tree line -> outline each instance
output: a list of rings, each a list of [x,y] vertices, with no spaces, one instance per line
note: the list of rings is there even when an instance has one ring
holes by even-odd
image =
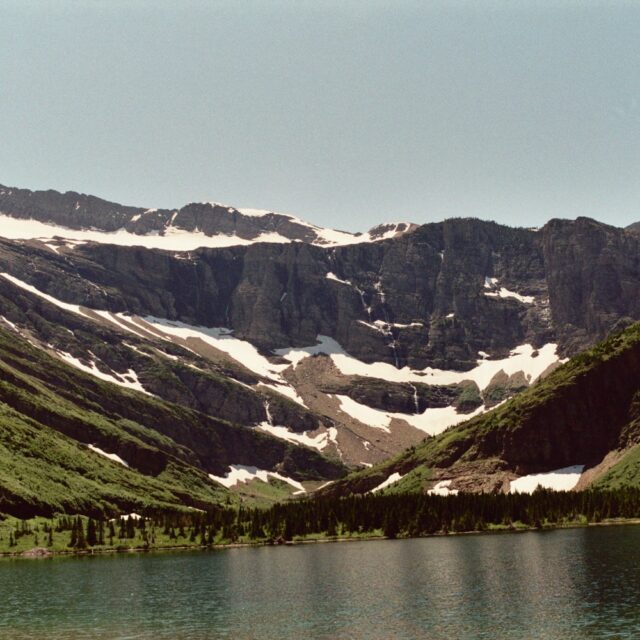
[[[67,532],[69,549],[84,549],[102,546],[135,546],[145,548],[170,545],[207,547],[213,544],[235,542],[283,542],[305,537],[324,536],[328,537],[381,534],[389,538],[422,536],[440,533],[482,531],[498,527],[510,529],[519,526],[538,528],[580,522],[584,523],[616,518],[640,518],[640,489],[625,488],[605,491],[560,492],[539,489],[532,494],[460,494],[447,497],[423,494],[370,494],[341,497],[321,496],[314,499],[302,499],[275,504],[267,509],[241,507],[237,509],[221,507],[207,511],[151,513],[141,516],[105,520],[75,516],[61,516],[33,532],[28,523],[22,522],[10,535],[10,546],[15,545],[20,537],[29,534],[41,537],[42,543],[49,546],[53,543],[53,532]]]

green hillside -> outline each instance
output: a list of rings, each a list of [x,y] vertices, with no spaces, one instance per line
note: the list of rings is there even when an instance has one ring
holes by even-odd
[[[16,335],[0,330],[0,512],[24,516],[61,512],[105,515],[139,510],[204,508],[238,498],[209,478],[207,474],[224,475],[230,464],[260,465],[298,480],[326,480],[343,475],[343,467],[312,450],[287,443],[251,429],[231,424],[135,391],[131,391],[89,376],[33,347]],[[90,444],[126,460],[129,468],[87,448]],[[287,494],[274,492],[277,497]]]

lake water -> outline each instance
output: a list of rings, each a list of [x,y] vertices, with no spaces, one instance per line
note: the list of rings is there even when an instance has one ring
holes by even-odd
[[[79,638],[202,639],[417,639],[529,639],[640,638],[640,526],[608,527],[511,534],[236,549],[218,551],[69,558],[0,560],[0,638],[75,639]]]

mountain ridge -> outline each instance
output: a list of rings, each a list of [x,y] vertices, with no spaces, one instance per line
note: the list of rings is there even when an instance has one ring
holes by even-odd
[[[184,232],[199,233],[204,247],[213,236],[227,236],[239,244],[249,241],[280,242],[306,242],[323,246],[335,246],[343,244],[374,241],[407,233],[418,227],[412,223],[382,223],[365,232],[354,233],[324,228],[304,221],[292,215],[265,210],[237,208],[215,202],[189,203],[179,208],[169,209],[146,208],[124,205],[73,191],[63,193],[53,190],[34,191],[0,185],[0,213],[11,218],[37,221],[46,226],[37,229],[43,233],[56,233],[56,229],[46,229],[47,224],[61,227],[59,235],[69,235],[70,231],[84,231],[89,230],[107,233],[126,232],[111,240],[143,243],[146,236],[162,236]],[[180,248],[180,237],[174,237],[174,244]],[[165,242],[166,249],[171,243]]]

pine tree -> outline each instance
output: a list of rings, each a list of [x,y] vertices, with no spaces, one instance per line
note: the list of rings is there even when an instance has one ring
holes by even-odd
[[[127,517],[126,526],[126,537],[132,540],[135,536],[135,522],[132,516]]]
[[[95,546],[98,540],[97,537],[97,533],[95,521],[91,518],[89,518],[87,526],[87,532],[86,541],[89,546]]]

